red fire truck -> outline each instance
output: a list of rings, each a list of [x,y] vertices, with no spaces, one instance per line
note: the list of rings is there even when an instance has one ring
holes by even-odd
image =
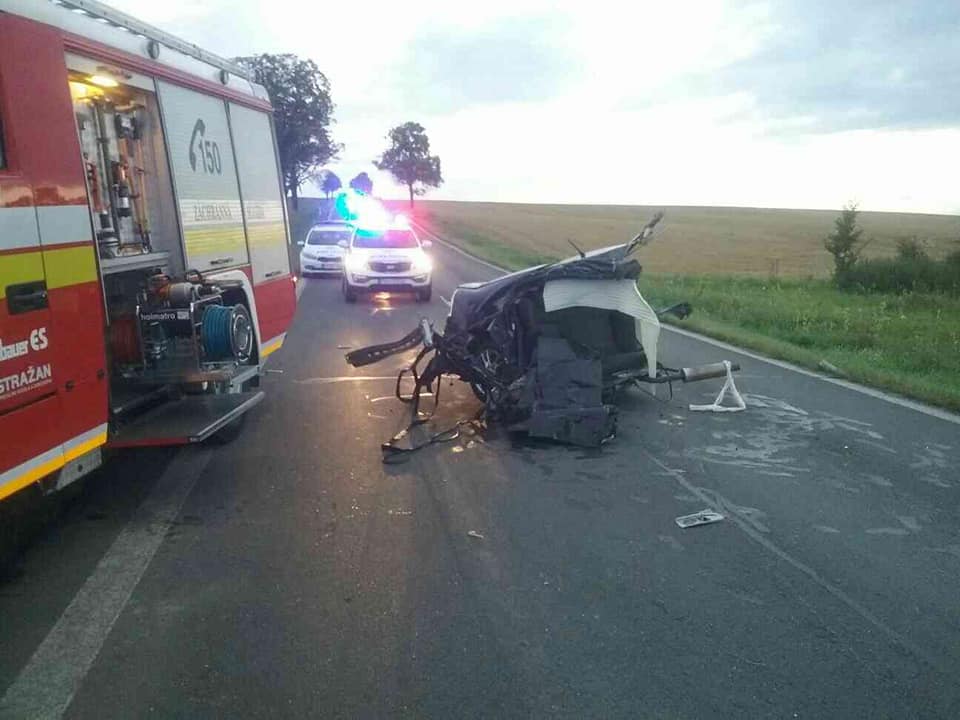
[[[104,448],[199,442],[216,433],[232,434],[246,411],[263,399],[258,387],[264,362],[283,342],[297,302],[289,261],[289,235],[269,100],[266,91],[237,66],[92,0],[0,0],[0,499],[39,482],[44,490],[56,490],[100,466]]]

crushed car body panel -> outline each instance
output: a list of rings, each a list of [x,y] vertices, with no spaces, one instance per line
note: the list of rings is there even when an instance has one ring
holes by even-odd
[[[363,348],[347,354],[347,361],[357,368],[422,345],[415,362],[398,376],[397,398],[412,404],[412,423],[421,422],[418,410],[421,393],[443,375],[454,375],[467,382],[483,405],[486,418],[534,436],[585,446],[597,446],[614,436],[616,425],[615,395],[621,387],[639,382],[664,383],[722,376],[725,366],[676,370],[664,367],[658,362],[659,316],[667,312],[681,316],[689,313],[689,306],[683,303],[656,313],[636,288],[642,266],[630,255],[649,238],[661,215],[656,215],[631,242],[511,273],[488,282],[463,284],[454,292],[443,332],[439,332],[424,319],[417,328],[399,341]],[[409,375],[415,383],[412,395],[405,397],[400,394],[400,381]]]
[[[634,280],[627,279],[616,281],[594,280],[572,280],[563,279],[545,282],[543,293],[544,308],[547,313],[571,307],[589,307],[620,312],[636,319],[636,337],[640,342],[647,359],[648,376],[655,376],[657,367],[657,349],[660,331],[660,322],[655,312],[641,295]]]

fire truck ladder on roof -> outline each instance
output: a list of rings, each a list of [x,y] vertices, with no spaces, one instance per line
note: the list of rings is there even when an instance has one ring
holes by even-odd
[[[100,21],[157,42],[172,49],[252,82],[257,81],[246,68],[206,51],[194,44],[189,43],[96,0],[49,0],[52,4],[61,6],[75,12],[85,14]]]

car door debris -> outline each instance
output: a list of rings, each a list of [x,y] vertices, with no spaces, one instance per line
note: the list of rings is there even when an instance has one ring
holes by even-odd
[[[680,528],[685,529],[719,522],[725,519],[725,516],[715,511],[709,509],[705,509],[701,511],[693,514],[678,517],[674,520]]]
[[[720,362],[693,368],[668,368],[657,360],[661,316],[668,314],[685,317],[692,311],[686,302],[656,312],[641,295],[636,285],[642,267],[632,254],[648,242],[663,213],[656,214],[630,242],[508,274],[488,282],[461,284],[451,297],[449,314],[441,333],[426,319],[400,340],[353,350],[345,356],[350,366],[361,367],[420,346],[416,359],[398,375],[395,393],[400,400],[411,405],[411,426],[424,422],[419,407],[421,395],[433,391],[436,404],[442,375],[453,375],[466,382],[483,405],[484,419],[503,424],[508,430],[580,446],[595,447],[615,437],[617,409],[614,403],[619,390],[638,383],[663,384],[726,377],[740,365]],[[401,395],[401,385],[408,376],[415,384],[410,396]],[[393,439],[382,446],[386,455],[392,454]]]

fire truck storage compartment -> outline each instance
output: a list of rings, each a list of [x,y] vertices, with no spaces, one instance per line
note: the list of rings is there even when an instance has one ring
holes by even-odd
[[[165,384],[214,385],[213,390],[224,391],[240,371],[255,361],[255,336],[249,311],[242,303],[228,304],[225,300],[232,288],[229,284],[210,282],[197,272],[188,272],[183,280],[175,280],[161,271],[148,275],[130,272],[104,277],[111,317],[108,343],[112,372],[112,388],[116,396],[129,400],[130,388]]]
[[[167,271],[176,274],[184,271],[172,186],[158,104],[152,78],[107,67],[94,61],[68,54],[69,82],[95,234],[104,275],[162,264]]]
[[[164,83],[158,100],[153,79],[68,54],[69,81],[98,250],[107,310],[111,408],[116,416],[164,398],[158,391],[171,386],[193,392],[236,392],[241,388],[234,381],[256,361],[256,337],[249,310],[239,299],[246,296],[237,281],[210,281],[203,273],[249,262],[224,101]],[[166,123],[161,122],[161,102],[165,103]],[[179,208],[184,244],[177,221]]]

